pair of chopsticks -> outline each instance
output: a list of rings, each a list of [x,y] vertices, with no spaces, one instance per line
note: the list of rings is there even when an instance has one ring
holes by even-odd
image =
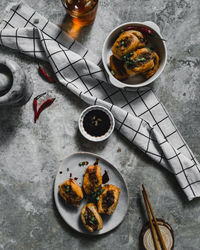
[[[152,235],[154,242],[156,250],[160,250],[159,241],[160,238],[161,245],[163,250],[167,250],[166,246],[161,233],[160,230],[157,220],[155,216],[149,199],[145,188],[143,184],[142,186],[143,190],[142,191],[143,196],[145,205],[147,212],[149,220],[152,233]],[[151,216],[152,214],[153,220],[153,222]],[[159,237],[156,235],[158,234]],[[156,234],[156,232],[157,230],[157,234]],[[155,223],[155,227],[154,225]],[[150,213],[151,211],[151,214]]]

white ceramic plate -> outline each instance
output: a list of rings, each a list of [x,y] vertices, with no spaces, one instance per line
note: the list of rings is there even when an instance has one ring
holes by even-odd
[[[123,178],[117,169],[110,163],[98,155],[86,152],[78,152],[80,153],[75,153],[69,156],[64,160],[59,168],[55,179],[54,188],[54,197],[57,209],[64,220],[67,224],[77,231],[81,233],[93,235],[100,235],[106,233],[115,228],[122,222],[127,212],[129,200],[127,187]],[[120,192],[119,201],[117,206],[114,212],[111,216],[104,215],[102,216],[103,222],[103,228],[102,230],[91,233],[84,227],[80,218],[81,209],[87,202],[86,198],[83,200],[78,208],[72,206],[64,203],[62,199],[59,195],[58,190],[59,185],[67,179],[70,178],[70,173],[74,179],[75,177],[79,178],[75,181],[81,186],[83,181],[83,176],[88,165],[93,165],[98,157],[99,161],[98,165],[101,167],[102,175],[103,175],[105,170],[107,171],[110,179],[107,184],[113,184],[120,188]],[[90,163],[84,166],[79,166],[79,162],[87,161]]]

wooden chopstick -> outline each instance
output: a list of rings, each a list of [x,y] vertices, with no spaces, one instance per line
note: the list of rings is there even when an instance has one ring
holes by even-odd
[[[153,211],[151,204],[149,199],[145,188],[143,184],[142,186],[143,190],[143,194],[144,198],[148,204],[152,215],[153,219],[155,223],[156,229],[158,233],[160,241],[161,241],[162,248],[165,250],[167,250],[166,246],[161,233],[160,230],[158,223]],[[145,205],[146,207],[146,202]]]
[[[149,220],[152,233],[153,239],[155,246],[156,250],[160,250],[160,249],[157,236],[156,233],[155,227],[154,227],[151,216],[148,205],[147,206],[147,202],[144,191],[142,191],[143,196],[145,204],[146,207]]]

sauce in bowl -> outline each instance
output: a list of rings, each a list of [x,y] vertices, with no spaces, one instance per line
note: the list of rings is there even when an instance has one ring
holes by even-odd
[[[101,136],[105,134],[109,129],[111,124],[110,125],[110,120],[108,116],[104,111],[100,110],[90,110],[85,116],[83,120],[83,126],[86,132],[91,135],[94,136]]]
[[[82,113],[79,120],[79,129],[82,135],[88,140],[97,142],[98,141],[102,141],[106,139],[110,136],[114,129],[115,123],[114,118],[111,112],[107,109],[101,106],[94,105],[96,106],[87,107]]]

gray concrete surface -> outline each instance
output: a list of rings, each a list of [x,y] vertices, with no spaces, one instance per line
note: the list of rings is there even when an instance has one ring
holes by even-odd
[[[37,124],[33,124],[32,98],[23,108],[0,108],[0,249],[18,250],[41,249],[55,250],[70,249],[120,250],[139,249],[139,234],[146,217],[141,199],[141,184],[144,183],[148,190],[153,207],[157,216],[163,218],[170,223],[174,230],[176,250],[200,250],[200,199],[188,202],[172,175],[153,162],[115,132],[107,142],[95,145],[83,139],[78,131],[77,122],[79,116],[85,105],[75,96],[67,91],[64,87],[47,83],[38,76],[37,65],[31,58],[1,47],[0,56],[16,60],[27,72],[35,83],[34,96],[46,90],[51,91],[52,96],[56,97],[55,103],[42,114]],[[105,38],[109,31],[117,25],[129,21],[139,21],[152,20],[159,25],[163,36],[167,39],[168,55],[167,65],[161,76],[154,84],[154,90],[165,105],[183,136],[200,162],[200,114],[200,103],[199,99],[200,85],[199,61],[200,49],[200,6],[198,0],[162,0],[126,0],[122,1],[100,0],[96,21],[92,27],[84,29],[78,39],[89,48],[99,55]],[[127,216],[121,225],[115,230],[103,236],[97,237],[88,237],[78,234],[65,224],[55,208],[52,193],[54,178],[59,164],[67,155],[77,151],[89,151],[99,154],[107,159],[115,165],[126,179],[130,194],[130,205]],[[57,24],[61,24],[66,16],[60,0],[26,0],[25,2]],[[0,17],[8,2],[6,0],[0,0]],[[122,152],[117,152],[120,147]]]

